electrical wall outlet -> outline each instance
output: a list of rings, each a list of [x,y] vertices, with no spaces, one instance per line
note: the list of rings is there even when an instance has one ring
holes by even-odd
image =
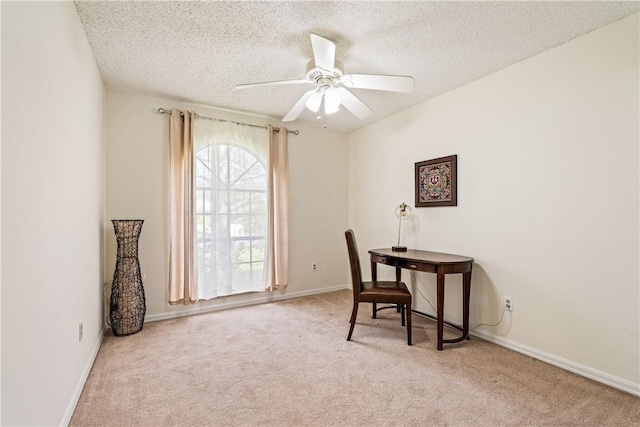
[[[504,306],[505,310],[512,312],[514,311],[513,300],[513,298],[509,296],[504,296]]]
[[[315,263],[312,263],[312,272],[317,272],[318,267],[317,263],[313,262]]]
[[[78,334],[79,342],[82,341],[83,337],[83,322],[80,322],[78,328]]]

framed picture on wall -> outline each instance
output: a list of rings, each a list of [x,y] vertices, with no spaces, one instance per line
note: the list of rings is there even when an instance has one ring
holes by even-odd
[[[457,155],[450,156],[433,159],[415,163],[415,207],[457,206]]]

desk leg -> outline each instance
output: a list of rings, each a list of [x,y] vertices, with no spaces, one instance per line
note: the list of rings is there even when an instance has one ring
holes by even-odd
[[[372,261],[371,262],[371,278],[373,282],[377,281],[377,263]],[[372,319],[376,319],[377,317],[377,305],[376,303],[372,303]]]
[[[442,272],[442,267],[438,267],[437,276],[437,350],[443,350],[443,337],[444,315],[444,293],[445,275],[443,271]]]
[[[470,295],[471,275],[471,271],[467,273],[463,273],[463,335],[469,340],[469,317]]]
[[[401,269],[400,267],[396,267],[395,269],[396,277],[396,282],[400,282],[401,280]],[[401,304],[397,304],[396,306],[398,314],[399,313],[401,312]],[[402,319],[402,324],[404,327],[404,314],[403,312]]]

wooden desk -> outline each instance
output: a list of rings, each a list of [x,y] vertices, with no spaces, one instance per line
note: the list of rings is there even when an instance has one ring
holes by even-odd
[[[433,273],[437,273],[437,315],[435,319],[437,323],[437,349],[442,350],[444,343],[456,343],[469,338],[469,311],[470,289],[473,258],[450,254],[409,249],[405,252],[396,252],[389,248],[370,250],[372,281],[377,281],[377,264],[383,264],[395,267],[396,271],[396,280],[401,281],[401,268],[410,270]],[[445,275],[459,273],[463,274],[463,323],[462,327],[444,321],[444,295]],[[444,322],[462,332],[462,336],[454,339],[443,339],[443,330]],[[412,310],[427,317],[434,318],[424,313]]]

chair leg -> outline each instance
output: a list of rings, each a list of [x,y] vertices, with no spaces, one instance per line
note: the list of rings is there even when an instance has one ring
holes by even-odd
[[[411,305],[407,303],[406,308],[407,327],[407,331],[408,345],[412,345],[412,341],[411,336],[412,336],[411,311]],[[404,305],[403,308],[404,310]]]
[[[353,332],[356,320],[358,308],[358,302],[354,300],[354,304],[350,321],[350,327],[347,339],[347,341],[351,341],[352,332]]]
[[[377,303],[372,303],[372,319],[376,319],[377,317]]]
[[[405,305],[403,304],[398,304],[399,309],[400,307],[401,317],[401,322],[402,326],[405,326]]]

